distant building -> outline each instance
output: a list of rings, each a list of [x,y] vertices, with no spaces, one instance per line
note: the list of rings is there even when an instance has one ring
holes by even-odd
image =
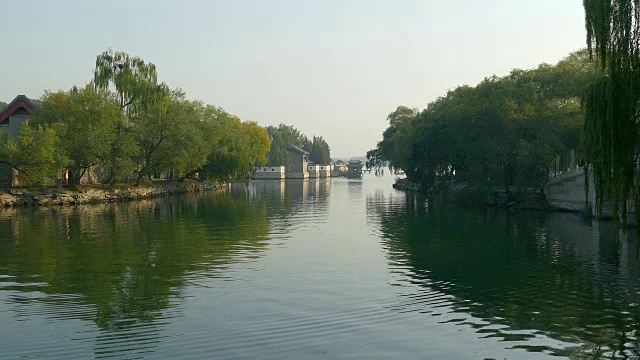
[[[39,101],[32,100],[23,95],[18,95],[15,99],[4,108],[0,110],[0,130],[4,130],[8,131],[12,138],[16,138],[21,131],[24,121],[28,120],[35,109],[40,105]]]
[[[319,172],[319,177],[322,178],[327,178],[332,176],[333,169],[333,165],[320,165]]]
[[[344,175],[348,172],[348,168],[347,163],[341,160],[336,160],[333,165],[333,170],[332,176],[339,176]]]
[[[254,179],[270,179],[281,180],[285,179],[285,166],[280,166],[276,167],[256,167],[255,170]]]
[[[320,176],[320,165],[310,164],[307,166],[307,170],[309,174],[309,178],[319,178]]]
[[[33,111],[41,105],[39,101],[30,99],[24,95],[19,95],[3,109],[0,109],[0,131],[7,131],[12,139],[16,139],[18,136],[23,126],[24,122],[29,119]],[[17,177],[12,168],[5,164],[0,164],[0,187],[9,187],[19,185],[17,182]]]
[[[286,149],[290,152],[291,160],[291,166],[263,167],[256,167],[255,170],[254,179],[305,179],[328,178],[332,176],[332,172],[334,168],[333,164],[325,165],[320,165],[314,164],[308,160],[308,152],[296,146],[290,146]]]
[[[348,164],[348,168],[347,175],[348,178],[362,178],[363,174],[363,165],[362,161],[358,160],[351,160]]]
[[[309,153],[306,151],[296,146],[289,146],[288,149],[291,154],[291,166],[286,169],[286,179],[305,179],[309,178],[308,165],[309,162],[308,157]]]

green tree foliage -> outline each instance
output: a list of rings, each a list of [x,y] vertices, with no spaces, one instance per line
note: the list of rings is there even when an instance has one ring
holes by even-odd
[[[329,164],[331,160],[330,152],[330,148],[326,141],[324,140],[322,136],[318,137],[314,136],[312,141],[308,142],[310,143],[309,149],[304,149],[309,152],[309,160],[316,164]]]
[[[219,107],[207,106],[205,110],[204,122],[208,124],[207,139],[212,146],[212,150],[204,167],[198,171],[201,178],[219,181],[224,181],[232,177],[244,177],[252,171],[254,166],[265,164],[271,143],[268,132],[254,122],[243,122],[237,117],[228,113]]]
[[[296,146],[303,149],[309,153],[309,160],[317,164],[329,164],[331,160],[330,152],[330,148],[322,136],[314,136],[311,141],[297,129],[292,126],[281,124],[278,127],[270,126],[266,128],[271,142],[271,147],[268,156],[268,165],[271,166],[291,166],[291,158],[288,149],[289,146]]]
[[[119,134],[118,130],[123,123],[124,117],[118,102],[111,92],[104,90],[95,90],[90,85],[80,89],[74,88],[68,92],[46,93],[42,99],[42,106],[32,114],[33,123],[55,127],[61,139],[60,146],[70,160],[68,167],[70,185],[74,186],[78,184],[88,170],[100,164],[110,164],[113,160],[112,154],[119,150],[113,147],[121,142],[117,141]]]
[[[220,108],[189,100],[181,90],[169,90],[164,83],[158,84],[155,66],[121,52],[114,53],[108,50],[97,57],[93,84],[80,89],[74,88],[67,92],[46,93],[42,99],[43,105],[33,113],[33,121],[45,130],[28,129],[17,142],[6,138],[2,161],[36,182],[47,183],[37,170],[48,174],[52,168],[57,172],[62,165],[69,170],[69,179],[72,186],[77,185],[89,169],[99,166],[103,181],[116,181],[134,175],[138,186],[143,179],[166,178],[173,180],[195,179],[225,181],[232,177],[245,177],[258,165],[266,164],[271,142],[269,133],[255,122],[244,122]],[[22,155],[33,156],[36,149],[53,156],[55,149],[70,160],[56,162],[54,168],[47,167],[47,159],[28,161]],[[297,132],[299,145],[306,139]],[[42,148],[33,147],[39,141],[43,141]],[[290,126],[287,130],[298,132]]]
[[[270,149],[271,141],[266,130],[257,124],[256,122],[248,121],[243,124],[243,133],[246,134],[248,155],[246,163],[257,166],[266,164],[268,160],[267,156]]]
[[[269,135],[271,142],[271,147],[268,156],[268,166],[279,166],[283,165],[287,166],[291,166],[291,159],[289,151],[287,150],[289,146],[295,146],[303,148],[307,139],[300,131],[293,127],[281,124],[277,127],[269,126],[266,129]]]
[[[640,34],[640,5],[637,1],[627,0],[584,0],[587,36],[587,43],[591,54],[595,54],[600,65],[601,74],[599,80],[589,88],[586,98],[586,117],[585,126],[587,157],[593,168],[594,181],[596,188],[598,213],[601,212],[604,194],[609,194],[614,203],[616,219],[622,224],[626,224],[626,213],[629,201],[633,201],[636,209],[640,207],[640,173],[637,159],[640,152],[640,129],[638,128],[640,100],[640,44],[637,39]],[[640,220],[640,212],[636,211],[637,220]]]
[[[367,168],[376,168],[377,172],[386,164],[392,169],[396,170],[407,169],[411,169],[411,164],[407,163],[409,156],[406,146],[412,143],[413,124],[418,114],[417,110],[402,106],[400,106],[386,118],[389,122],[389,126],[383,133],[383,140],[379,142],[377,148],[367,153]]]
[[[507,188],[515,186],[540,187],[546,182],[549,168],[553,156],[566,150],[579,148],[583,115],[579,95],[593,78],[594,71],[585,52],[578,52],[554,66],[544,64],[533,70],[514,70],[505,77],[489,77],[475,87],[461,86],[435,101],[422,111],[401,106],[388,117],[389,127],[384,131],[382,140],[375,149],[368,153],[368,165],[379,168],[388,165],[391,169],[404,171],[409,179],[428,187],[444,182],[459,181],[486,186],[499,186]]]
[[[139,57],[131,56],[124,52],[119,51],[114,52],[110,49],[97,56],[94,74],[94,84],[97,89],[108,89],[111,87],[115,88],[121,107],[124,109],[128,117],[133,116],[138,113],[146,110],[153,105],[159,99],[158,92],[166,92],[166,85],[157,83],[157,74],[155,65],[151,63],[147,63]]]
[[[68,163],[68,159],[62,150],[61,152],[60,141],[54,129],[40,126],[35,126],[25,123],[17,139],[12,139],[7,131],[0,131],[0,163],[8,165],[18,173],[18,178],[21,185],[48,185],[54,182],[57,176],[60,172]]]
[[[185,174],[190,171],[201,168],[206,162],[212,148],[205,135],[208,124],[202,121],[202,117],[204,105],[200,102],[187,100],[181,92],[178,98],[171,102],[167,114],[167,119],[166,139],[163,145],[158,148],[158,171],[169,171],[178,176]]]
[[[230,176],[244,176],[257,164],[263,164],[266,160],[264,147],[268,150],[270,142],[266,132],[254,123],[242,123],[238,118],[227,113],[222,109],[206,106],[201,103],[187,100],[184,93],[178,90],[168,91],[166,85],[158,83],[155,65],[122,52],[114,52],[108,50],[97,57],[94,78],[95,87],[107,89],[113,87],[129,119],[129,126],[121,132],[131,133],[137,145],[138,153],[134,158],[137,165],[137,185],[145,177],[164,175],[183,179],[190,178],[197,174],[204,178],[226,180]],[[130,149],[131,141],[124,141],[122,145],[114,149]]]
[[[4,110],[8,104],[4,102],[0,101],[0,111]]]
[[[138,169],[135,155],[139,153],[139,147],[134,134],[130,127],[120,126],[118,128],[117,135],[113,143],[108,159],[108,177],[101,180],[110,183],[114,183],[122,179],[128,178],[132,174]]]
[[[201,104],[186,100],[185,95],[181,90],[173,90],[166,94],[167,99],[154,101],[152,106],[145,111],[138,114],[131,119],[130,128],[138,145],[138,153],[136,157],[139,167],[136,182],[137,186],[145,176],[150,177],[172,171],[179,174],[187,170],[201,166],[206,160],[209,148],[206,143],[201,122]]]
[[[124,52],[114,52],[110,49],[97,56],[95,65],[93,81],[96,89],[114,89],[118,100],[129,121],[136,116],[144,116],[148,118],[150,113],[164,117],[169,106],[170,96],[168,87],[165,83],[158,84],[156,66],[152,63],[147,63],[139,57],[131,56]],[[132,156],[140,150],[135,138],[136,132],[123,124],[120,127],[118,136],[111,155],[111,181],[124,177],[140,169],[140,161]],[[138,181],[147,173],[151,171],[150,166],[143,166],[142,173],[138,171]],[[138,124],[146,121],[139,119]],[[147,142],[141,146],[148,146]]]

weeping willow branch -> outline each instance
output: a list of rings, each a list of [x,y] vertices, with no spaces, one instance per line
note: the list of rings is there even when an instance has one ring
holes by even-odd
[[[619,225],[626,226],[627,213],[630,203],[636,209],[640,209],[638,190],[638,178],[639,172],[638,159],[640,139],[638,124],[640,107],[640,2],[633,0],[584,0],[584,4],[588,47],[592,56],[596,56],[601,68],[601,79],[589,88],[585,97],[585,136],[588,160],[591,162],[596,194],[596,203],[598,215],[602,214],[603,199],[607,196],[612,200],[614,207],[614,218]],[[636,211],[637,220],[640,224],[640,212]]]

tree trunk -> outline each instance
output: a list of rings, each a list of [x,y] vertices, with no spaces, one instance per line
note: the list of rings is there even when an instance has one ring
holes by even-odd
[[[147,152],[145,156],[145,165],[140,170],[137,175],[135,186],[138,187],[146,174],[149,168],[149,165],[151,161],[151,156],[152,150],[151,152]]]
[[[195,169],[197,170],[193,170],[187,173],[183,176],[177,179],[178,182],[182,182],[187,179],[188,179],[194,180],[199,182],[201,181],[193,176],[200,171],[202,170],[198,169]]]
[[[76,171],[69,169],[68,174],[68,183],[70,188],[72,189],[76,189],[77,187],[77,175]]]

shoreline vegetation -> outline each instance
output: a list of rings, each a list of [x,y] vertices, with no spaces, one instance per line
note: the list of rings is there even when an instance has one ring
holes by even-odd
[[[244,121],[220,107],[189,99],[180,88],[172,88],[159,81],[155,65],[123,52],[108,50],[97,56],[93,78],[85,86],[75,86],[67,91],[46,91],[39,101],[26,98],[33,109],[21,109],[20,117],[28,113],[28,120],[14,120],[14,127],[0,130],[0,184],[4,187],[44,188],[58,184],[64,185],[81,198],[80,189],[88,184],[108,184],[129,183],[133,178],[136,188],[148,186],[159,179],[178,183],[186,181],[221,183],[233,179],[243,179],[254,173],[256,166],[290,166],[291,160],[287,147],[294,144],[308,151],[310,160],[322,164],[330,163],[330,148],[322,136],[307,137],[291,125],[261,126],[253,121]],[[3,110],[17,112],[18,97]],[[106,198],[125,196],[140,197],[132,189],[129,195],[105,194]],[[45,202],[63,201],[34,193],[37,198],[43,196]],[[14,195],[11,190],[2,194],[8,199]]]
[[[474,86],[462,85],[433,101],[423,110],[400,106],[387,117],[389,124],[377,146],[367,153],[367,166],[381,175],[387,168],[393,173],[403,172],[407,179],[395,184],[396,189],[422,192],[429,196],[441,196],[464,202],[510,208],[541,210],[553,210],[545,198],[544,189],[549,180],[565,169],[579,167],[586,163],[585,114],[584,93],[599,78],[597,67],[588,50],[580,50],[569,55],[554,65],[544,64],[529,70],[515,69],[505,76],[491,76]]]
[[[45,92],[25,122],[15,131],[0,131],[0,163],[5,174],[9,170],[11,181],[8,185],[24,187],[45,187],[60,183],[73,189],[86,184],[111,184],[130,182],[123,179],[134,179],[136,187],[157,180],[182,181],[189,180],[223,182],[230,178],[243,177],[257,165],[266,163],[271,141],[265,128],[252,121],[244,121],[220,107],[189,99],[180,88],[172,88],[159,81],[155,65],[125,53],[108,50],[97,56],[93,78],[86,85],[73,87],[67,91]]]
[[[123,202],[163,197],[167,196],[218,190],[225,186],[221,183],[214,183],[190,181],[180,182],[155,183],[141,186],[132,186],[128,184],[102,185],[93,185],[79,186],[75,189],[59,187],[43,188],[16,188],[0,190],[0,209],[27,206],[74,206],[86,204],[93,204]]]

